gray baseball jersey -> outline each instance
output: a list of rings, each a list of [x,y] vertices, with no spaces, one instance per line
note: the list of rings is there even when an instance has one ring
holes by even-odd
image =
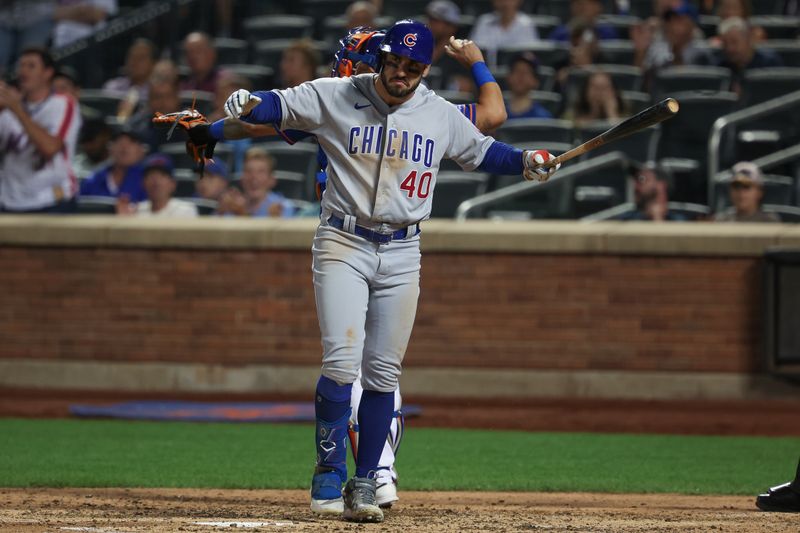
[[[322,203],[322,212],[356,216],[359,222],[375,225],[405,226],[429,218],[439,164],[442,158],[451,158],[466,170],[473,170],[481,163],[493,139],[481,134],[458,109],[422,85],[417,88],[413,97],[399,106],[388,107],[378,95],[374,85],[376,74],[365,74],[348,78],[322,78],[290,89],[274,91],[280,96],[283,119],[280,128],[304,130],[315,135],[328,157],[328,183]]]

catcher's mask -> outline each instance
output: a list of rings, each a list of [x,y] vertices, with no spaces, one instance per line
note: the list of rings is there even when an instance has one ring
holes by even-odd
[[[331,73],[332,77],[348,77],[354,74],[356,64],[360,62],[366,63],[374,70],[378,70],[379,64],[379,44],[383,39],[384,33],[367,27],[358,27],[349,31],[339,42],[340,46],[335,55],[334,62]]]

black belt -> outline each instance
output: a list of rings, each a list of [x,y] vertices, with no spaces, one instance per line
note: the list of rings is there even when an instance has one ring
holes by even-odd
[[[381,244],[385,244],[395,240],[403,240],[409,237],[409,227],[403,228],[390,233],[380,233],[365,227],[355,224],[352,233],[373,242]],[[332,214],[327,221],[329,225],[335,228],[346,231],[344,228],[344,219]],[[412,236],[419,234],[421,229],[417,223],[415,232]]]

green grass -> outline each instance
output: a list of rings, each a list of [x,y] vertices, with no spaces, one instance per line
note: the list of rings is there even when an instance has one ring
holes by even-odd
[[[406,434],[398,461],[403,490],[498,490],[531,491],[668,492],[695,494],[753,494],[792,476],[800,448],[800,438],[717,437],[454,430],[411,428]],[[228,488],[307,488],[314,455],[311,425],[210,424],[110,421],[0,419],[0,487],[67,486],[211,487]]]

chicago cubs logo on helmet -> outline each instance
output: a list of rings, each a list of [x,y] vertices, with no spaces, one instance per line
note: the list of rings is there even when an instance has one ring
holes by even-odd
[[[398,22],[388,30],[380,48],[382,52],[390,53],[405,57],[426,65],[430,65],[432,61],[433,47],[434,40],[430,29],[422,23],[414,20],[406,19]]]

